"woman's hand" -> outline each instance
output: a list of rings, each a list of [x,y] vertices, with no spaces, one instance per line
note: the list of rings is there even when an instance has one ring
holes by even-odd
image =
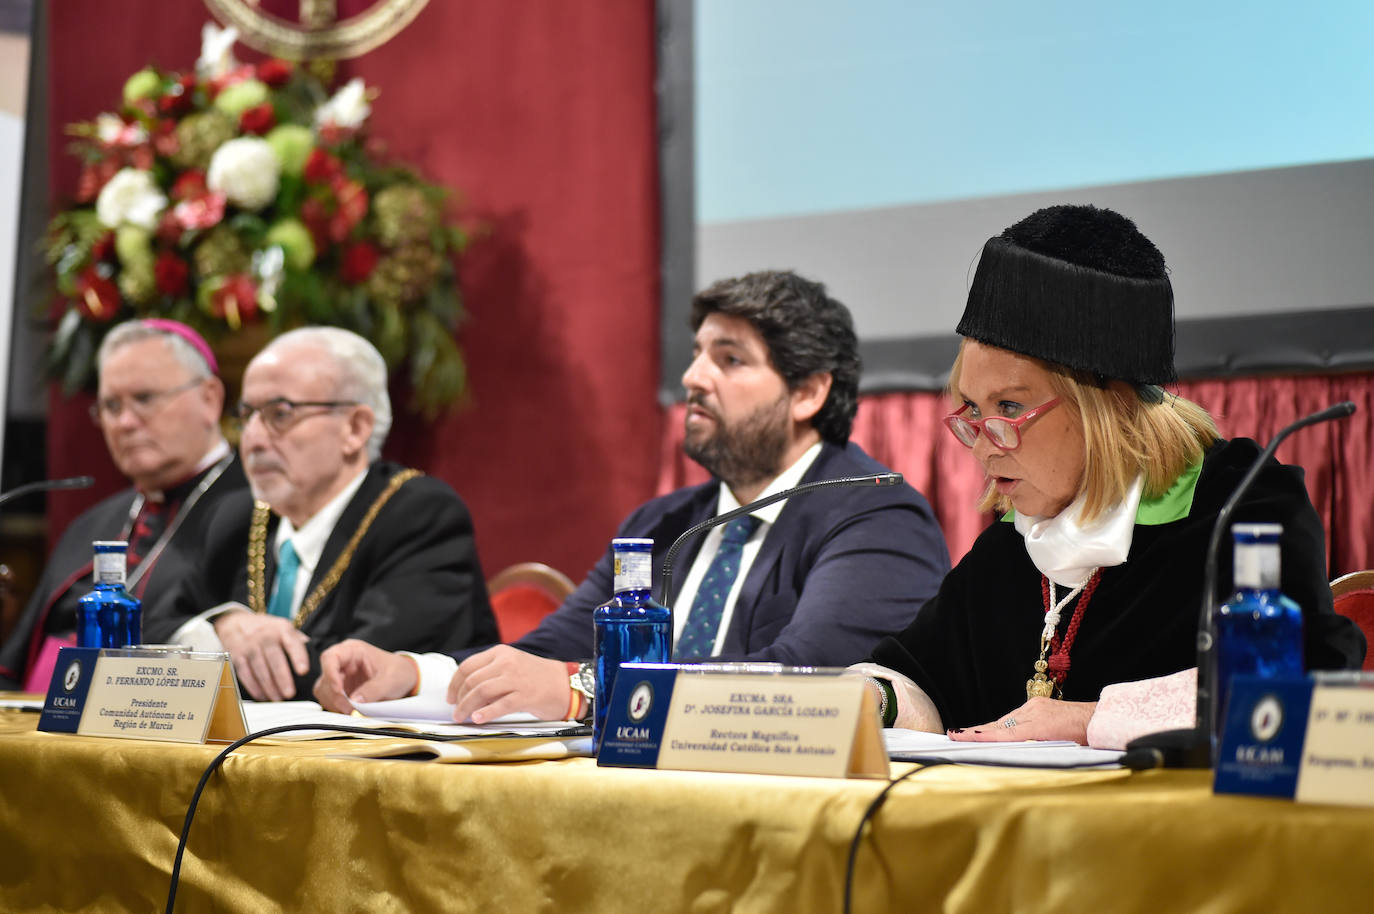
[[[1056,700],[1043,697],[1035,697],[997,720],[978,727],[948,731],[949,738],[959,741],[981,741],[986,742],[1032,740],[1071,740],[1085,746],[1087,742],[1087,726],[1098,703]]]

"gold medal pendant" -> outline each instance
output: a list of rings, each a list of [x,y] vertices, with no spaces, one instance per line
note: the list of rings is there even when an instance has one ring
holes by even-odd
[[[1031,679],[1027,680],[1026,687],[1027,698],[1042,697],[1053,697],[1055,683],[1046,677],[1047,663],[1043,655],[1035,664],[1035,673]]]

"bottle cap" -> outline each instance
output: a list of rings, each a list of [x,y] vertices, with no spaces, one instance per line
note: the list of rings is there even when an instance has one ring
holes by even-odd
[[[617,550],[640,551],[651,551],[654,543],[653,538],[614,538],[612,541],[612,549]]]
[[[1248,539],[1260,540],[1277,539],[1282,533],[1282,525],[1275,523],[1240,523],[1232,525],[1232,532],[1234,537],[1244,537]]]

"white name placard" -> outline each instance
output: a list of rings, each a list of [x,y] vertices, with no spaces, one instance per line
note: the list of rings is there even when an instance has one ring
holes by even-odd
[[[1365,688],[1317,685],[1313,691],[1295,796],[1298,801],[1374,806],[1374,687],[1373,680]]]
[[[759,664],[625,664],[617,676],[598,754],[598,764],[689,770],[833,777],[888,777],[888,757],[881,741],[874,700],[862,679],[840,675],[838,670],[811,670]]]
[[[38,729],[84,735],[183,742],[233,741],[248,732],[235,676],[227,654],[141,648],[115,649],[64,648],[60,651]]]

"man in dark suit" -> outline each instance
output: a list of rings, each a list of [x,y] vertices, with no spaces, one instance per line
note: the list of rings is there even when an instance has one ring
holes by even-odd
[[[198,572],[200,549],[214,508],[226,494],[245,488],[243,471],[219,429],[224,393],[212,352],[195,330],[171,320],[134,320],[115,326],[106,336],[97,355],[98,398],[92,409],[114,463],[133,485],[90,508],[68,526],[51,555],[33,595],[0,655],[0,687],[45,691],[58,645],[75,643],[77,601],[91,590],[93,540],[127,540],[129,592],[142,600],[145,633],[170,612],[169,601],[184,581]]]
[[[377,459],[391,422],[384,360],[367,340],[339,328],[310,326],[276,337],[247,367],[237,413],[243,424],[240,449],[256,506],[246,493],[225,503],[218,513],[205,588],[182,604],[199,609],[223,595],[213,592],[227,583],[230,601],[181,623],[171,640],[229,650],[243,688],[256,699],[279,700],[306,694],[318,674],[319,652],[345,638],[363,638],[391,649],[452,652],[498,639],[466,505],[446,483]]]
[[[859,362],[851,316],[823,287],[786,272],[763,272],[717,283],[694,298],[695,357],[682,378],[688,395],[684,447],[716,480],[652,500],[629,515],[617,536],[653,538],[655,567],[678,535],[702,520],[806,481],[888,472],[848,439],[857,405]],[[903,487],[820,491],[754,512],[757,522],[740,528],[737,539],[720,526],[687,546],[681,559],[688,572],[675,582],[675,641],[677,657],[767,660],[806,665],[845,665],[863,657],[880,638],[912,618],[950,567],[946,546],[926,500],[908,485]],[[386,654],[365,643],[349,640],[325,653],[315,695],[325,706],[342,711],[354,700],[391,699],[444,682],[457,719],[483,722],[517,710],[547,718],[576,717],[586,672],[565,664],[592,656],[592,609],[612,596],[612,560],[609,550],[566,603],[518,642],[460,658]],[[707,572],[731,535],[737,570],[725,584]]]

